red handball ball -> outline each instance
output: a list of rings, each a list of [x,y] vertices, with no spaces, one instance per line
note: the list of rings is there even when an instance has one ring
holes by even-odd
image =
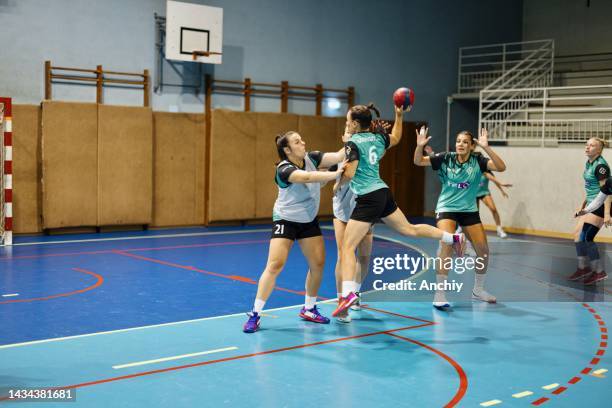
[[[406,110],[413,106],[414,102],[414,98],[415,98],[413,90],[410,88],[405,87],[401,87],[396,90],[393,94],[393,99],[395,106],[400,107],[404,110]]]

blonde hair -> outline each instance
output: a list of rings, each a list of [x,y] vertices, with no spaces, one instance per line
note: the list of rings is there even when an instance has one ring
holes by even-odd
[[[597,137],[595,137],[591,138],[597,141],[601,144],[602,150],[605,148],[609,147],[609,143],[604,139]]]

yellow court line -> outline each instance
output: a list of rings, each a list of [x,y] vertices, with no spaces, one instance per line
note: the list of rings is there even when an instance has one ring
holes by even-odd
[[[271,315],[266,313],[260,313],[260,316],[265,317],[273,318],[277,318],[279,317],[275,315]]]
[[[557,383],[552,383],[554,384],[550,384],[542,387],[542,389],[546,390],[550,390],[558,387],[560,385]]]
[[[529,391],[525,391],[511,395],[515,398],[522,398],[528,396],[533,395],[533,392]]]
[[[488,401],[480,403],[480,406],[484,407],[488,407],[500,404],[503,402],[500,400],[491,400],[489,401]]]

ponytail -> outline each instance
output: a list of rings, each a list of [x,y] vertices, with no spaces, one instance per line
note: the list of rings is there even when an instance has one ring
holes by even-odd
[[[289,136],[294,133],[296,132],[293,131],[287,131],[287,132],[279,134],[276,136],[275,141],[276,146],[278,155],[280,159],[280,161],[287,160],[288,160],[287,154],[284,150],[285,147],[289,147]]]
[[[372,115],[371,111],[375,111],[374,112],[377,118],[380,117],[380,112],[372,102],[367,105],[356,105],[350,108],[351,119],[359,123],[362,130],[369,129],[372,122]]]

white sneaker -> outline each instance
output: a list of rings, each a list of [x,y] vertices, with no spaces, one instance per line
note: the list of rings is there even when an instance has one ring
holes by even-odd
[[[486,290],[482,289],[478,290],[474,289],[472,295],[472,299],[478,300],[489,303],[496,303],[496,297],[487,292]]]
[[[439,310],[443,310],[451,307],[450,303],[447,300],[445,296],[445,292],[443,291],[436,291],[434,297],[434,301],[432,302],[432,306],[437,309]]]
[[[336,320],[341,323],[351,323],[352,319],[347,309],[344,313],[339,314],[336,316]]]
[[[500,238],[504,239],[508,237],[507,233],[504,231],[502,227],[498,227],[497,230],[497,234]]]

